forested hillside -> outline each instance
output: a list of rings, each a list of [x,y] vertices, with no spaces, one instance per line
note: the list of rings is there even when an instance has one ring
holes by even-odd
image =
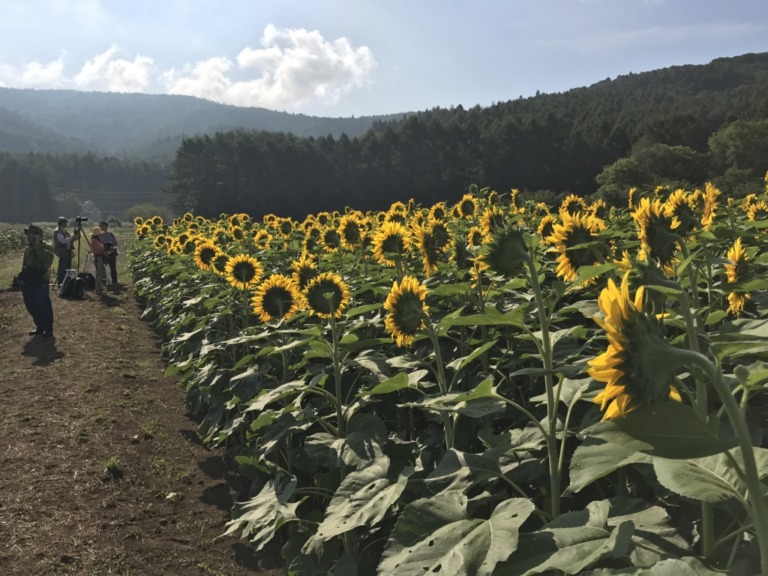
[[[596,193],[610,202],[633,186],[696,186],[713,179],[730,192],[740,195],[762,189],[762,179],[768,169],[768,53],[716,60],[705,66],[683,66],[623,77],[560,94],[544,95],[502,103],[489,107],[438,109],[418,113],[398,122],[378,123],[362,138],[332,137],[303,139],[282,135],[235,132],[185,140],[174,163],[169,191],[178,210],[189,210],[211,216],[224,212],[245,211],[255,215],[271,212],[299,217],[308,212],[352,206],[359,209],[382,209],[395,200],[413,198],[427,206],[440,200],[455,201],[474,183],[504,191],[512,187],[554,198],[571,192],[585,197]]]
[[[551,200],[568,193],[601,196],[610,202],[632,186],[698,186],[710,179],[732,194],[742,195],[760,188],[768,166],[768,53],[718,59],[706,65],[673,67],[641,74],[631,74],[570,91],[501,102],[489,107],[434,109],[392,118],[366,119],[371,129],[356,135],[350,126],[361,126],[353,119],[324,119],[223,106],[192,98],[159,96],[0,90],[0,108],[15,101],[13,110],[0,113],[0,141],[20,146],[32,125],[45,126],[32,149],[0,154],[0,200],[3,206],[2,220],[24,220],[49,217],[51,211],[67,213],[86,200],[103,204],[106,212],[120,217],[137,204],[171,204],[176,211],[189,210],[211,217],[223,212],[273,213],[300,217],[309,212],[344,208],[381,209],[395,200],[413,198],[424,205],[458,199],[472,183],[505,191],[513,188]],[[154,130],[155,147],[149,160],[123,152],[117,157],[99,152],[61,154],[44,147],[58,141],[83,146],[111,128],[114,145],[124,150]],[[192,131],[181,141],[178,131],[189,130],[189,121],[222,127],[219,132]],[[255,117],[265,119],[259,130],[252,130]],[[276,121],[294,119],[295,130]],[[164,105],[175,101],[173,115]],[[165,157],[161,149],[175,151]],[[52,95],[57,104],[45,103]]]
[[[245,108],[221,104],[189,96],[84,92],[69,90],[41,90],[0,88],[0,151],[20,152],[35,151],[60,153],[90,151],[103,154],[128,154],[141,157],[151,157],[160,152],[173,153],[183,137],[237,129],[262,130],[274,132],[288,132],[301,136],[349,135],[359,136],[365,133],[376,120],[389,120],[395,116],[348,118],[326,118],[280,112],[259,108]],[[11,112],[25,125],[13,126],[5,122]]]

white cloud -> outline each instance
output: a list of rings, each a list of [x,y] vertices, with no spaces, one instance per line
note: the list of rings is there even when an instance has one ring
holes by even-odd
[[[234,59],[227,57],[214,57],[175,69],[160,70],[153,58],[137,55],[130,59],[125,58],[116,44],[85,62],[75,74],[65,75],[65,56],[46,64],[34,61],[21,67],[0,64],[0,85],[43,88],[70,88],[100,91],[135,92],[161,92],[189,95],[238,106],[263,107],[273,109],[295,109],[312,100],[334,104],[343,94],[368,84],[378,64],[367,46],[353,47],[346,37],[331,41],[324,39],[320,32],[303,29],[280,29],[270,24],[265,28],[258,48],[245,47]],[[85,6],[98,6],[98,2],[86,2]]]
[[[302,29],[280,29],[268,24],[261,39],[261,48],[244,48],[237,56],[235,74],[230,73],[234,64],[227,58],[214,58],[200,62],[179,72],[173,70],[165,75],[169,93],[193,95],[239,106],[256,106],[277,109],[296,108],[314,98],[334,103],[344,93],[367,84],[377,64],[369,47],[354,48],[345,37],[331,42],[325,40],[319,32]],[[254,70],[259,75],[251,79],[238,79],[247,76]]]
[[[152,58],[138,55],[131,61],[117,57],[119,50],[117,46],[113,44],[108,50],[85,63],[78,74],[74,78],[74,82],[78,87],[98,90],[124,92],[140,92],[147,89],[151,82],[150,74],[153,72],[154,62]]]

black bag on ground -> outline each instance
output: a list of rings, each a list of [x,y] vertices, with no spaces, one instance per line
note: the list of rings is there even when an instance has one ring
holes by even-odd
[[[96,286],[96,278],[92,273],[88,272],[82,272],[78,274],[78,278],[82,280],[84,284],[86,290],[95,290]]]
[[[79,277],[68,276],[64,280],[59,290],[58,296],[65,298],[83,298],[86,289],[85,280]]]

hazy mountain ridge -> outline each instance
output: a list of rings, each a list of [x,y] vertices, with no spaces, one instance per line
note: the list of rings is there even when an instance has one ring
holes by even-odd
[[[351,137],[361,136],[377,121],[393,119],[403,115],[373,116],[354,118],[336,118],[316,117],[264,109],[230,106],[188,96],[123,93],[84,92],[70,90],[45,90],[0,88],[0,150],[15,152],[35,151],[48,152],[81,152],[87,149],[106,154],[136,153],[140,155],[160,142],[169,140],[171,145],[179,143],[183,137],[238,129],[289,132],[299,136],[339,136],[344,133]]]

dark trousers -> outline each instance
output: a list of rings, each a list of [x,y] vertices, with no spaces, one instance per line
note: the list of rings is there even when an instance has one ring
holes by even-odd
[[[31,316],[37,329],[45,331],[52,331],[53,327],[53,311],[51,302],[49,285],[46,281],[45,283],[32,285],[28,283],[22,283],[22,290],[23,300],[27,310]]]
[[[112,253],[105,258],[105,263],[108,264],[110,271],[111,283],[116,284],[118,280],[117,275],[117,267],[116,263],[117,253]]]
[[[66,270],[72,268],[72,258],[73,257],[69,256],[65,258],[59,258],[56,278],[59,288],[62,284],[66,275]]]

